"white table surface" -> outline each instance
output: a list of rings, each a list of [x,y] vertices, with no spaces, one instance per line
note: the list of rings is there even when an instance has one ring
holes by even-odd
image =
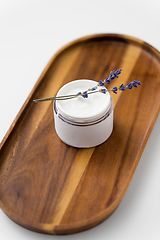
[[[147,1],[139,0],[130,1],[124,0],[119,1],[115,0],[110,1],[104,0],[78,0],[80,1],[67,0],[0,0],[0,127],[0,142],[5,134],[21,107],[46,65],[54,53],[65,44],[77,38],[96,33],[121,33],[139,38],[149,43],[160,51],[160,0]],[[98,226],[90,230],[81,233],[65,236],[53,236],[36,233],[23,228],[13,222],[0,209],[0,240],[15,240],[68,239],[86,239],[133,240],[159,240],[160,238],[160,115],[159,115],[132,180],[122,201],[116,211],[104,222]]]

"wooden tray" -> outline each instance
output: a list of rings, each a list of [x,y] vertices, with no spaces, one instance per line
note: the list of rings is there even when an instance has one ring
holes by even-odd
[[[94,227],[109,217],[118,206],[123,197],[130,182],[159,112],[160,106],[160,53],[155,49],[143,41],[127,36],[112,34],[101,34],[81,38],[67,45],[55,54],[46,67],[37,83],[2,141],[0,148],[0,207],[13,221],[31,230],[52,234],[67,234],[82,231]],[[110,87],[118,86],[122,83],[126,83],[135,79],[141,81],[142,85],[137,89],[127,90],[116,95],[112,94],[114,102],[114,130],[110,138],[98,147],[86,149],[79,149],[67,146],[57,136],[54,129],[52,102],[33,103],[33,99],[55,96],[60,87],[71,80],[84,78],[98,80],[107,77],[111,70],[119,69],[123,69],[119,78],[111,82]]]

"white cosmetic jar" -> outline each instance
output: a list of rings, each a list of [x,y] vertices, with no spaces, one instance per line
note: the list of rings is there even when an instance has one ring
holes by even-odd
[[[53,103],[54,117],[55,129],[57,134],[62,141],[68,145],[79,148],[86,148],[93,147],[99,145],[108,139],[112,132],[113,128],[113,101],[111,96],[108,92],[104,93],[98,92],[99,93],[88,94],[88,98],[84,98],[81,96],[72,99],[66,100],[55,100]],[[65,85],[58,91],[57,96],[63,96],[72,94],[76,94],[79,92],[83,92],[90,88],[97,86],[97,82],[92,80],[82,79],[80,80],[75,80],[70,82]],[[97,90],[101,88],[102,87],[98,87]]]

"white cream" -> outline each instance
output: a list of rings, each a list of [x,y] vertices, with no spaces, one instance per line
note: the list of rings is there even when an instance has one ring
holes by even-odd
[[[56,100],[54,103],[54,111],[55,129],[58,135],[62,141],[71,146],[84,148],[88,147],[92,147],[100,144],[106,140],[110,135],[112,131],[113,127],[113,102],[109,92],[105,94],[99,92],[97,93],[89,94],[87,99],[80,96],[79,97],[67,100]],[[75,80],[63,86],[58,92],[57,96],[61,96],[73,94],[77,94],[79,92],[83,92],[97,85],[97,82],[90,80],[83,79],[81,80]]]

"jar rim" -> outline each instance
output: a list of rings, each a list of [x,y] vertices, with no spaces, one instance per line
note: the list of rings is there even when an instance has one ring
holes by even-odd
[[[75,119],[71,118],[67,118],[58,112],[57,106],[56,105],[56,101],[54,101],[53,106],[54,111],[55,113],[58,117],[59,118],[63,121],[69,124],[77,126],[88,126],[93,125],[99,123],[104,120],[110,115],[113,110],[113,100],[111,96],[110,97],[110,104],[108,108],[104,114],[100,118],[94,119],[93,120],[89,119],[89,120],[85,122],[75,121]]]

